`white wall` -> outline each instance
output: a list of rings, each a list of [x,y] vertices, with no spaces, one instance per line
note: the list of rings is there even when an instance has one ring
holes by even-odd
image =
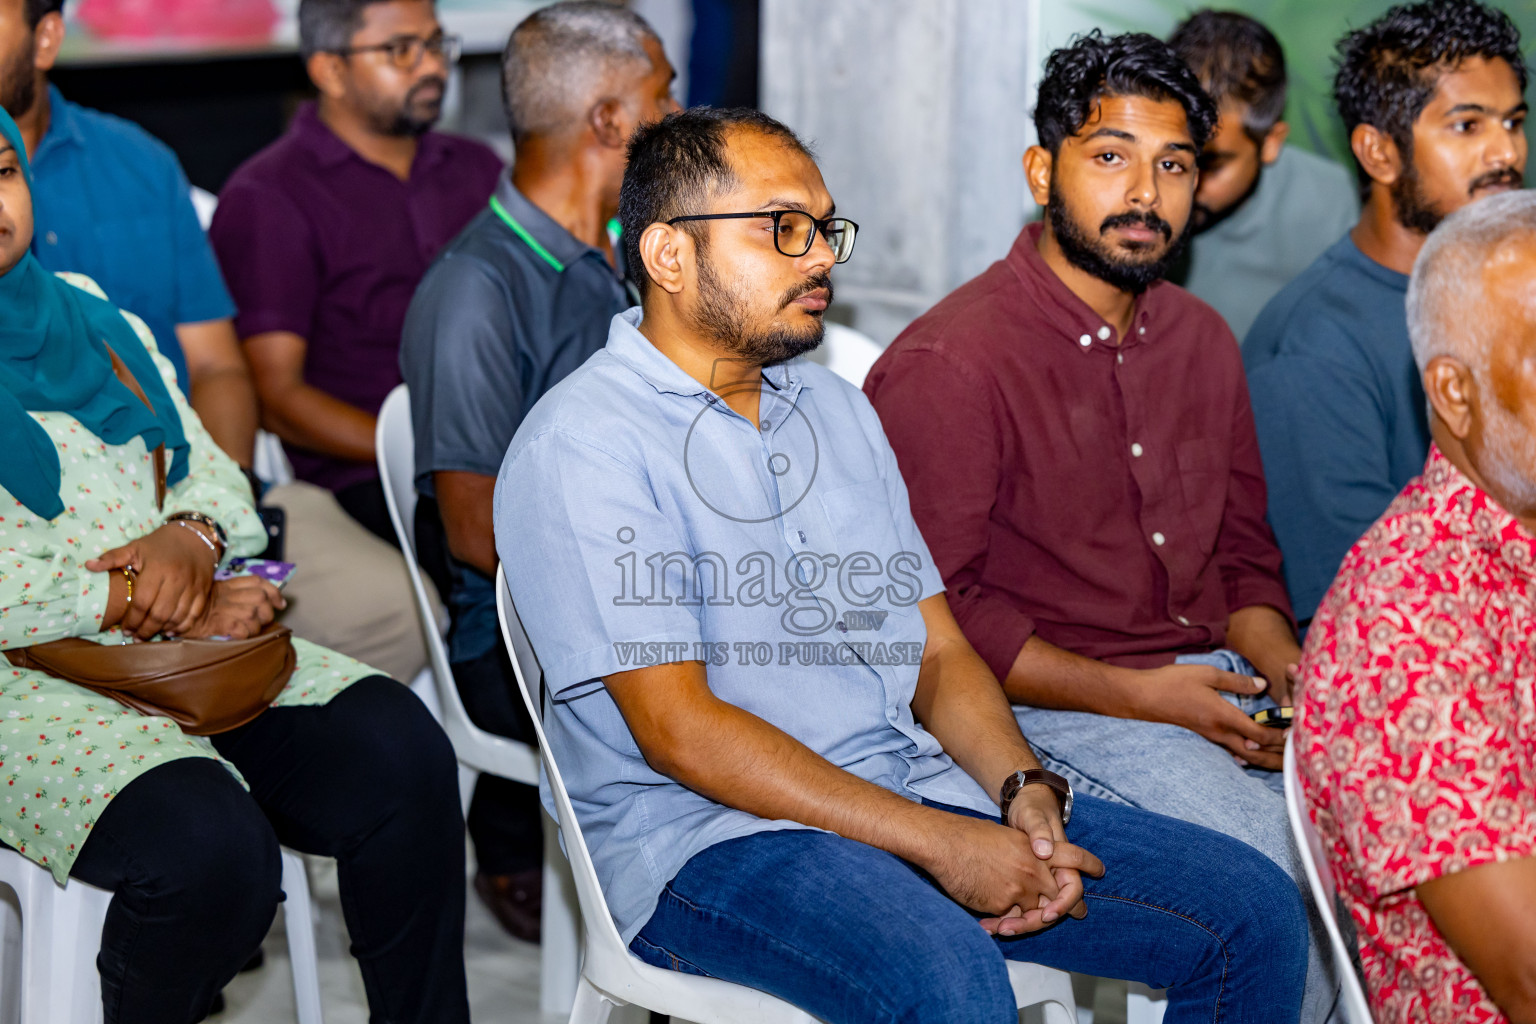
[[[1026,147],[1033,75],[1031,42],[1039,14],[1039,0],[762,0],[762,109],[786,122],[811,143],[839,211],[861,224],[855,256],[834,273],[839,316],[884,344],[939,299],[1005,253],[1025,220],[1026,204],[1021,158]]]

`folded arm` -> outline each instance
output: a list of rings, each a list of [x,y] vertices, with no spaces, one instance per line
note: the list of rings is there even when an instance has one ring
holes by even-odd
[[[1522,858],[1483,865],[1440,877],[1416,886],[1416,893],[1452,950],[1465,962],[1512,1024],[1536,1024],[1536,912],[1536,859]]]
[[[769,722],[713,696],[702,662],[669,663],[606,676],[605,683],[648,764],[658,772],[716,802],[769,820],[792,820],[885,850],[928,870],[957,901],[983,912],[1002,916],[1018,906],[1031,910],[1009,932],[1040,926],[1077,904],[1080,888],[1063,899],[1053,868],[1100,870],[1092,856],[1065,843],[1058,844],[1050,862],[1037,857],[1024,833],[986,821],[953,814],[914,802],[842,770]]]

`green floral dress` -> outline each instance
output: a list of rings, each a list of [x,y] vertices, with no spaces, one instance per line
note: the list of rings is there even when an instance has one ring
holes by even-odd
[[[228,556],[255,555],[265,548],[266,534],[250,503],[248,486],[238,466],[215,445],[177,386],[171,364],[159,354],[150,331],[136,316],[124,314],[156,361],[180,412],[191,449],[189,475],[167,493],[164,510],[155,508],[152,458],[141,438],[110,446],[65,413],[31,413],[54,440],[60,457],[65,512],[52,521],[40,518],[0,487],[0,652],[71,636],[110,644],[124,641],[119,630],[100,632],[109,594],[109,575],[84,570],[85,561],[156,529],[168,515],[183,509],[214,516],[229,532]],[[207,739],[185,735],[169,718],[141,715],[112,700],[40,672],[17,670],[0,658],[0,840],[48,869],[62,885],[101,811],[122,788],[156,766],[184,757],[219,758]],[[379,673],[359,662],[296,638],[297,669],[275,705],[323,705],[353,681]],[[61,273],[68,282],[100,297],[102,291],[88,278]]]

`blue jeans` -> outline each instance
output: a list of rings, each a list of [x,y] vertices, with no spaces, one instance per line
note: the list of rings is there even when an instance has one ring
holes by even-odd
[[[980,929],[974,914],[952,900],[916,868],[892,854],[833,834],[801,830],[762,833],[717,844],[694,856],[665,888],[655,912],[629,948],[647,964],[734,981],[771,993],[831,1023],[906,1022],[1016,1024],[1017,1016],[1004,958],[1170,989],[1165,1024],[1296,1024],[1306,966],[1306,917],[1298,892],[1281,870],[1247,846],[1208,830],[1087,796],[1078,799],[1068,831],[1069,839],[1098,855],[1108,867],[1102,880],[1084,878],[1088,915],[1024,937],[997,938]],[[936,807],[981,818],[958,807]]]
[[[1299,891],[1307,892],[1307,884],[1286,817],[1281,772],[1236,765],[1229,751],[1180,726],[1079,712],[1017,706],[1014,714],[1044,766],[1067,777],[1077,792],[1201,825],[1239,840],[1264,854],[1290,876]],[[1318,1024],[1334,1012],[1338,988],[1320,918],[1310,908],[1312,940],[1302,1022]],[[1251,663],[1230,649],[1179,657],[1181,663],[1206,664],[1243,675],[1258,675]],[[1275,704],[1267,695],[1222,694],[1247,714]]]

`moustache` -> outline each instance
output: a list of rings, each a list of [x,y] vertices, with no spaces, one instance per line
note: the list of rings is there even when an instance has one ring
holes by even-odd
[[[1468,193],[1472,194],[1483,188],[1498,185],[1505,185],[1517,188],[1523,187],[1523,177],[1521,173],[1511,168],[1506,168],[1487,173],[1475,179],[1468,188]]]
[[[422,79],[411,87],[406,94],[406,102],[416,101],[422,91],[429,88],[435,87],[439,93],[439,100],[446,89],[446,80],[442,77],[433,75]]]
[[[811,277],[786,293],[781,300],[781,308],[787,307],[791,303],[800,297],[814,291],[821,289],[826,290],[828,306],[832,303],[833,289],[829,272],[823,271]]]
[[[1149,212],[1143,213],[1127,212],[1106,218],[1101,224],[1100,231],[1101,235],[1114,228],[1138,226],[1157,231],[1167,240],[1171,239],[1172,229],[1168,223],[1155,213]]]

